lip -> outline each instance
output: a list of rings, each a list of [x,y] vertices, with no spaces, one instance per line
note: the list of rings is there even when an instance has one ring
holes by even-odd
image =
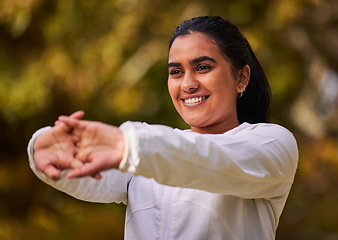
[[[209,95],[189,95],[191,96],[186,96],[179,99],[183,102],[183,104],[186,106],[194,106],[202,104],[211,96]]]

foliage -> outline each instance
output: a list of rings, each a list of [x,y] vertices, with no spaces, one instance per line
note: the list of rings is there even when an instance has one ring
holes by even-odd
[[[58,115],[67,114],[79,109],[85,110],[86,118],[118,125],[127,120],[143,121],[183,128],[187,127],[175,112],[166,88],[166,63],[168,43],[174,28],[184,20],[199,15],[219,15],[237,24],[248,39],[263,64],[273,91],[272,120],[291,129],[297,137],[300,150],[299,170],[277,232],[278,239],[338,239],[336,225],[338,213],[337,201],[338,143],[337,136],[338,76],[337,16],[338,4],[333,0],[244,0],[236,1],[122,0],[101,1],[97,0],[60,0],[56,1],[38,0],[0,0],[0,127],[3,136],[0,141],[0,239],[118,239],[122,239],[124,207],[120,205],[103,205],[80,202],[41,183],[30,171],[27,163],[25,149],[32,133],[41,126],[52,125]]]

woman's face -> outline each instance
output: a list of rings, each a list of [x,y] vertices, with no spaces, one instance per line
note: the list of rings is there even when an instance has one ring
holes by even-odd
[[[235,79],[230,63],[226,60],[218,48],[207,35],[200,33],[191,33],[191,34],[180,36],[175,39],[169,52],[168,63],[168,87],[174,106],[185,122],[191,126],[192,131],[203,133],[223,133],[239,125],[237,117],[236,106],[237,93],[241,91],[241,87],[246,87],[247,82],[241,80],[242,73]]]

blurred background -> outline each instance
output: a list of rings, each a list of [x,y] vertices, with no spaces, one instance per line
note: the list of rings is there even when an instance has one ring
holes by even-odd
[[[338,17],[338,2],[334,0],[210,0],[206,1],[158,0],[57,0],[0,0],[0,240],[32,239],[37,240],[70,239],[74,240],[99,239],[123,239],[124,206],[116,204],[96,204],[79,201],[53,189],[38,180],[29,168],[26,151],[27,144],[32,134],[41,127],[54,124],[57,116],[81,109],[86,112],[85,119],[96,120],[118,125],[128,120],[164,124],[182,129],[187,127],[176,112],[167,93],[167,52],[169,40],[174,30],[183,20],[200,15],[219,15],[235,23],[248,39],[266,71],[273,93],[272,113],[274,122],[289,128],[297,137],[300,153],[300,160],[296,178],[277,231],[277,240],[338,239]]]

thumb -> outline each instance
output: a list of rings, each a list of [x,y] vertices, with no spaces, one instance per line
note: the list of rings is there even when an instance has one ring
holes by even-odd
[[[82,167],[84,164],[84,163],[77,159],[74,159],[70,164],[70,168],[75,169]]]

